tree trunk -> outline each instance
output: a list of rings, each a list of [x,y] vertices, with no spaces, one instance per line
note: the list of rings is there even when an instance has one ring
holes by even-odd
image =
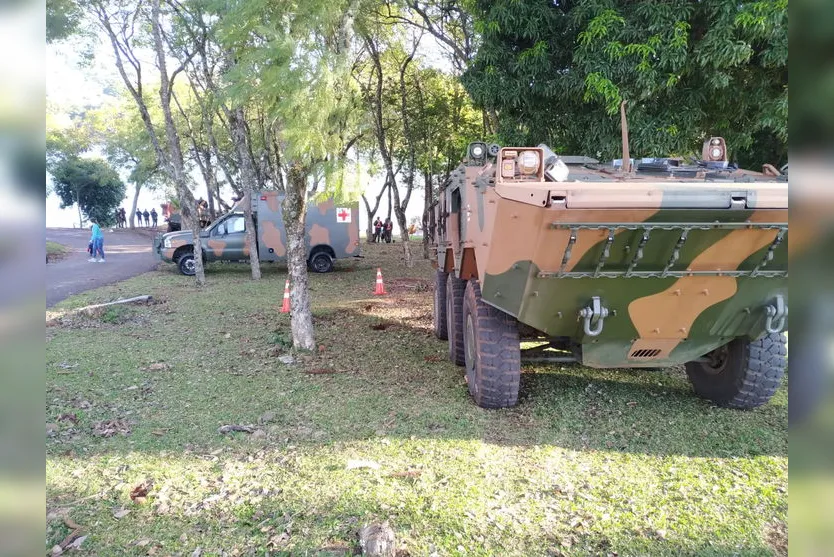
[[[423,259],[430,259],[430,233],[433,234],[433,227],[431,222],[434,212],[432,207],[433,201],[433,192],[432,177],[430,172],[426,171],[424,174],[424,209],[422,221],[423,235]]]
[[[229,122],[231,134],[238,156],[245,201],[244,206],[244,214],[247,240],[249,244],[251,273],[253,280],[260,280],[261,276],[257,246],[257,238],[254,221],[252,214],[252,201],[255,189],[256,178],[252,160],[249,155],[249,149],[247,145],[247,136],[244,117],[244,111],[240,106],[229,111]]]
[[[138,199],[141,189],[141,185],[138,181],[135,186],[135,190],[132,203],[132,209],[130,213],[130,228],[133,229],[135,228],[135,216],[137,208],[138,203]]]
[[[388,204],[387,217],[390,221],[392,214],[393,207],[392,200],[392,191],[396,186],[395,180],[393,185],[389,183],[388,196]],[[386,181],[394,179],[389,175]]]
[[[373,218],[378,210],[382,197],[388,187],[388,181],[386,180],[382,188],[376,197],[373,209],[371,209],[370,205],[364,194],[361,195],[365,205],[368,217],[367,228],[367,237],[366,239],[367,243],[372,243],[374,230],[373,225]]]
[[[309,293],[305,239],[306,197],[308,170],[299,163],[290,163],[287,175],[286,195],[283,204],[283,214],[287,240],[287,261],[290,286],[291,330],[294,349],[313,351],[315,347],[310,295]]]
[[[200,236],[201,228],[195,200],[192,193],[187,186],[180,140],[172,114],[171,107],[171,85],[166,63],[167,59],[164,47],[160,22],[160,0],[153,0],[152,7],[152,26],[153,40],[160,78],[160,89],[159,94],[164,117],[169,157],[168,156],[169,167],[178,195],[183,225],[190,224],[193,236],[195,271],[195,278],[197,286],[205,285],[205,276],[202,258],[202,249]]]
[[[398,187],[395,183],[392,187],[394,200],[394,213],[396,217],[398,225],[400,229],[403,253],[406,267],[410,268],[414,266],[413,256],[407,227],[405,206],[401,205]]]
[[[394,198],[395,204],[394,210],[401,230],[403,253],[405,260],[406,268],[412,268],[414,264],[406,218],[406,210],[413,190],[416,160],[416,147],[410,124],[410,116],[408,108],[408,98],[406,82],[406,72],[415,54],[419,43],[419,39],[415,42],[413,51],[405,60],[400,68],[399,82],[401,106],[400,105],[404,139],[408,150],[409,162],[407,166],[405,179],[406,183],[406,194],[401,203],[398,189],[395,184]]]

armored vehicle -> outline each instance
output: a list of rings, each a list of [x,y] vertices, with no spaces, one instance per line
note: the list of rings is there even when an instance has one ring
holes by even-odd
[[[283,194],[277,191],[263,191],[253,195],[251,201],[246,197],[237,202],[227,214],[217,219],[200,233],[204,262],[248,260],[253,250],[246,234],[243,204],[251,202],[256,229],[257,245],[254,250],[262,262],[286,262],[286,234],[282,216]],[[306,242],[309,267],[315,272],[324,273],[333,269],[335,259],[360,255],[358,211],[358,203],[337,206],[332,198],[323,202],[309,205],[306,216]],[[158,235],[154,241],[154,251],[159,259],[176,264],[181,273],[189,276],[195,274],[193,236],[190,229]]]
[[[435,204],[436,285],[434,297],[434,333],[448,341],[449,359],[464,367],[469,390],[478,406],[494,408],[516,405],[522,360],[576,362],[595,368],[663,368],[683,364],[696,393],[724,407],[749,408],[765,404],[779,387],[786,366],[788,178],[768,164],[762,173],[742,170],[728,163],[726,142],[720,137],[706,140],[701,160],[657,159],[631,159],[604,164],[586,157],[559,157],[543,144],[536,147],[503,147],[474,142]]]

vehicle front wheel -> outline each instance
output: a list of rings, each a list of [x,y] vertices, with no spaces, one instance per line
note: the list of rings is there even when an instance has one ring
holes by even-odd
[[[465,362],[466,378],[470,393],[478,406],[486,408],[504,408],[516,405],[518,400],[520,377],[520,344],[517,321],[511,316],[483,302],[479,285],[475,280],[470,280],[465,289],[463,309]]]
[[[313,271],[319,273],[326,273],[332,271],[334,267],[333,259],[327,252],[319,251],[312,255],[310,259],[310,266]]]
[[[179,270],[183,275],[190,276],[194,276],[196,272],[195,266],[195,262],[193,253],[186,253],[180,257],[177,263]]]
[[[448,273],[438,270],[436,272],[436,280],[434,293],[433,326],[435,335],[438,339],[447,340],[448,336],[447,328],[446,283],[448,279]]]
[[[686,371],[695,392],[700,396],[711,400],[719,406],[740,409],[751,409],[767,403],[779,387],[786,368],[787,341],[784,334],[776,333],[767,335],[755,341],[739,338],[713,351],[699,361],[686,363]]]

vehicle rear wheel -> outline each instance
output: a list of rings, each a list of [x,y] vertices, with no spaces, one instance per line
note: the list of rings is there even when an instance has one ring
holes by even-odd
[[[779,387],[786,368],[786,337],[780,333],[767,335],[755,341],[740,338],[732,341],[726,345],[713,351],[705,357],[710,360],[686,363],[686,371],[695,391],[698,395],[713,401],[720,406],[739,409],[748,409],[757,407],[767,403]]]
[[[180,257],[177,263],[179,270],[183,275],[190,276],[194,276],[196,272],[195,266],[195,262],[193,253],[186,253]]]
[[[310,266],[312,270],[318,273],[326,273],[332,271],[334,266],[332,257],[327,253],[323,251],[318,251],[311,256],[310,261]]]
[[[460,279],[452,272],[448,274],[446,285],[446,308],[447,336],[449,348],[449,359],[457,365],[464,366],[463,325],[462,313],[464,293],[466,282]]]
[[[435,335],[438,339],[447,340],[448,336],[447,330],[446,297],[446,285],[448,278],[448,273],[438,270],[436,272],[436,280],[434,292],[433,326]]]
[[[470,280],[465,289],[463,310],[466,378],[470,393],[478,406],[486,408],[504,408],[516,405],[518,400],[520,377],[520,343],[517,322],[513,317],[483,302],[479,286],[475,280]]]

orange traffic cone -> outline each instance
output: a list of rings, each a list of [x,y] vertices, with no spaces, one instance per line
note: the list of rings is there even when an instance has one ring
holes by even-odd
[[[288,279],[285,284],[285,288],[283,297],[283,301],[281,309],[281,313],[290,313],[290,304],[289,283]]]
[[[374,295],[383,295],[387,294],[385,291],[382,274],[380,268],[378,268],[376,278],[376,283],[375,288]]]

